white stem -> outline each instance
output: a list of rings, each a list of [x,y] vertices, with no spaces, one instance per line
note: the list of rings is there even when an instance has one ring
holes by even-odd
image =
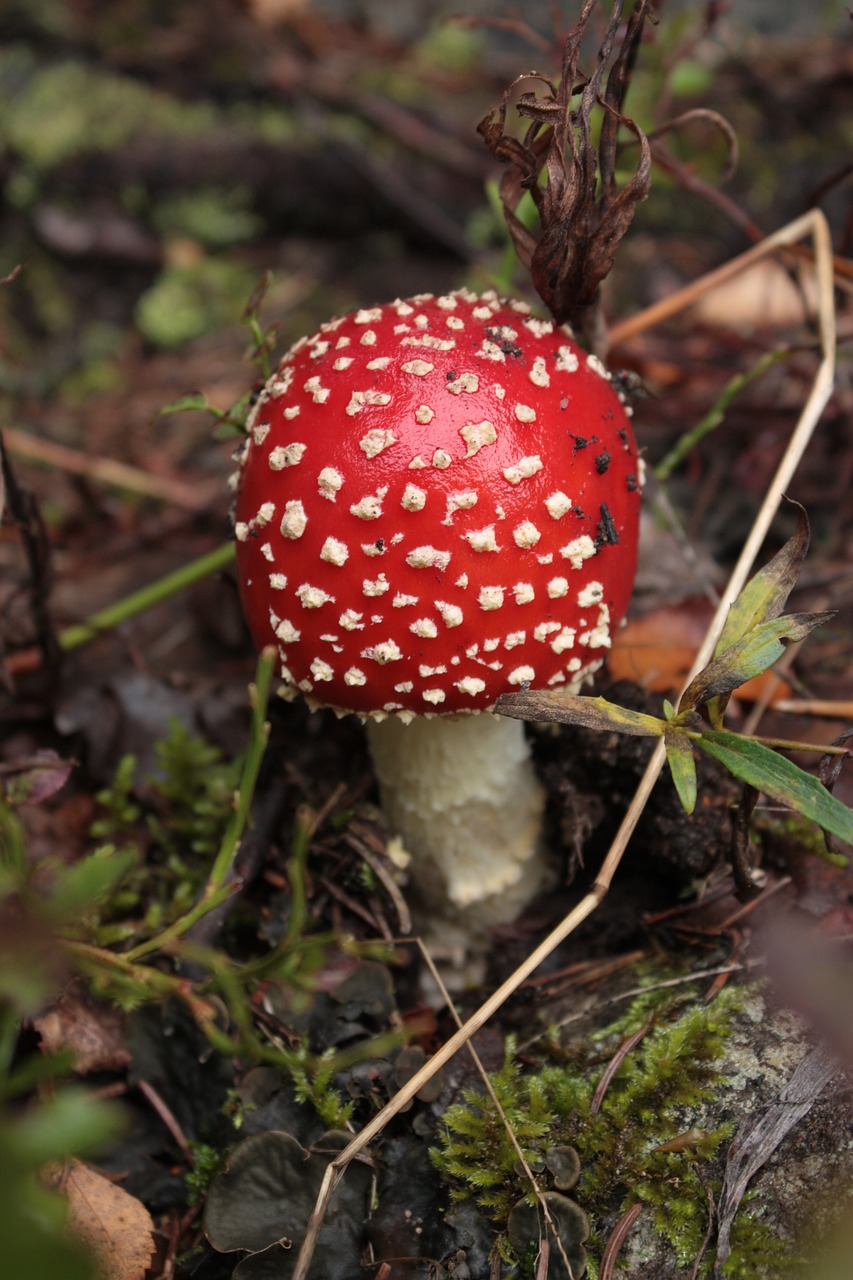
[[[368,725],[368,738],[391,835],[398,835],[411,858],[410,871],[414,907],[422,926],[435,939],[444,935],[454,951],[453,934],[468,947],[482,946],[491,925],[512,920],[544,885],[546,865],[540,845],[540,828],[545,796],[534,772],[522,722],[486,713],[461,717],[417,718],[408,726],[395,718]]]

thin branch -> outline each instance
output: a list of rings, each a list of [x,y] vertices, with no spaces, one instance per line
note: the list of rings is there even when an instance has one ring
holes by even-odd
[[[819,294],[819,326],[823,356],[811,391],[718,607],[704,642],[685,682],[685,688],[712,656],[730,605],[744,587],[774,516],[833,389],[835,361],[835,323],[832,252],[828,223],[820,211],[814,210],[779,230],[761,244],[708,276],[680,295],[683,307],[724,279],[729,279],[754,262],[810,234],[813,238]],[[327,1167],[290,1280],[305,1280],[330,1198],[348,1164],[384,1129],[388,1121],[406,1106],[430,1078],[456,1054],[551,953],[599,906],[607,891],[666,759],[663,739],[656,747],[592,889],[503,983]]]
[[[29,461],[145,497],[155,498],[192,512],[197,512],[208,508],[220,489],[219,482],[204,483],[157,475],[117,460],[91,455],[56,442],[38,438],[18,428],[9,427],[4,430],[5,439],[10,453]]]

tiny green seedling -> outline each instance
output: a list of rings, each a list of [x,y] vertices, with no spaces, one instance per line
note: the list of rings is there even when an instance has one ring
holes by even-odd
[[[782,611],[802,565],[809,545],[809,526],[805,511],[799,505],[797,528],[789,542],[749,581],[733,603],[710,662],[693,678],[676,705],[663,701],[663,718],[634,711],[600,698],[532,690],[500,697],[496,710],[514,718],[577,724],[589,729],[663,738],[668,765],[680,800],[687,814],[693,813],[698,795],[694,747],[715,758],[748,787],[793,808],[842,841],[853,845],[853,812],[833,796],[823,783],[778,753],[782,750],[819,750],[827,756],[848,754],[843,747],[817,747],[813,744],[739,734],[724,728],[725,709],[733,691],[750,679],[768,670],[784,654],[786,642],[798,642],[833,616],[832,612],[786,614]]]

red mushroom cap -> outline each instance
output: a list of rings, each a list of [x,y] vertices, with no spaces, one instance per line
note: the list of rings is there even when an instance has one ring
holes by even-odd
[[[582,350],[565,330],[531,316],[526,304],[463,292],[440,297],[422,295],[334,319],[292,348],[262,392],[249,420],[236,501],[237,565],[244,608],[255,644],[278,646],[284,680],[321,704],[362,713],[455,713],[491,708],[499,694],[524,686],[559,687],[598,667],[627,606],[635,572],[640,501],[637,450],[628,417],[601,364]]]

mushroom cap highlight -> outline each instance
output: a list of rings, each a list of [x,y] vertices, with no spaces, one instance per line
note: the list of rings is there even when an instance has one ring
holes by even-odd
[[[278,647],[284,684],[319,704],[371,716],[462,713],[489,709],[505,691],[572,684],[597,668],[628,603],[635,575],[640,502],[637,450],[628,414],[601,363],[578,347],[567,330],[532,316],[525,304],[462,291],[442,296],[422,295],[335,318],[293,346],[263,390],[249,418],[236,484],[235,522],[238,575],[243,606],[256,645]]]

